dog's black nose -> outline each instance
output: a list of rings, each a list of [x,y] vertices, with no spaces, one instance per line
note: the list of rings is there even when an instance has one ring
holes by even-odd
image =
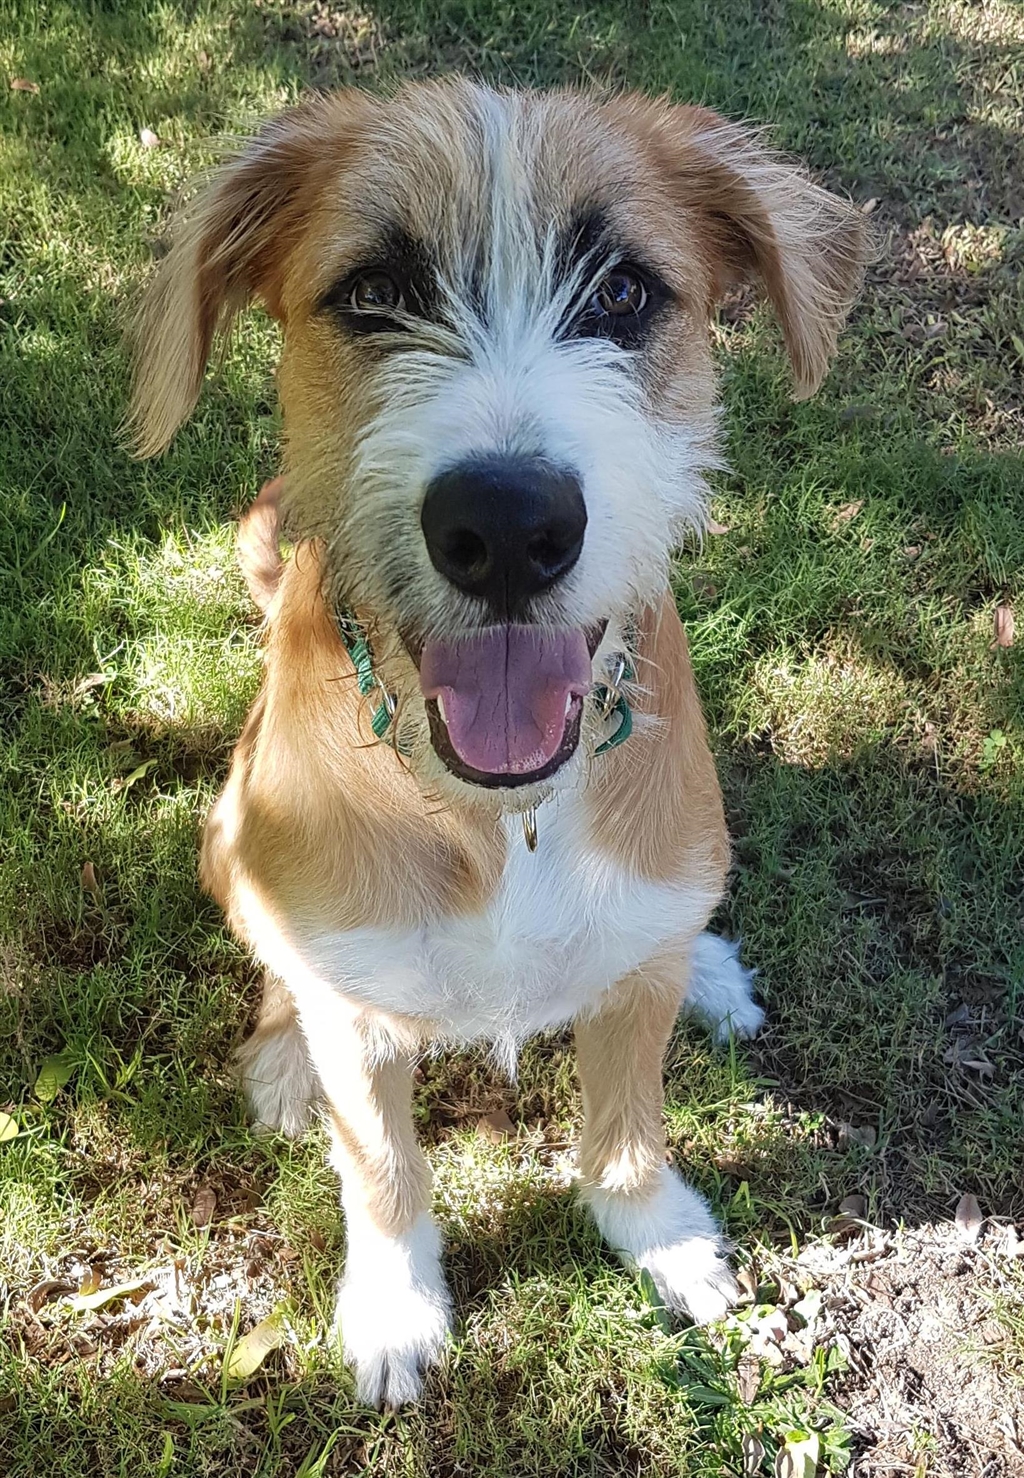
[[[520,613],[528,599],[547,589],[574,566],[582,549],[588,514],[577,476],[537,458],[499,456],[466,460],[436,477],[428,487],[421,514],[422,529],[433,566],[463,592],[485,599],[500,618],[508,619]]]

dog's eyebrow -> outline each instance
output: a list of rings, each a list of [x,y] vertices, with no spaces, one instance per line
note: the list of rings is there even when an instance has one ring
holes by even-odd
[[[343,314],[346,327],[362,332],[372,329],[380,320],[374,315],[363,315],[345,313],[352,289],[359,277],[369,272],[385,272],[392,276],[405,294],[410,311],[418,318],[437,321],[439,310],[438,267],[434,255],[428,246],[396,222],[383,228],[376,245],[366,249],[318,299],[315,311]]]
[[[589,274],[621,266],[634,269],[642,278],[648,294],[649,306],[644,318],[621,323],[616,328],[616,337],[637,347],[645,335],[649,324],[665,305],[671,303],[676,295],[662,273],[650,260],[647,252],[627,240],[606,209],[598,205],[586,205],[579,208],[558,236],[556,256],[558,276],[566,284],[576,276],[582,288]],[[573,333],[602,332],[597,326],[588,326],[585,318],[578,316],[570,327]]]
[[[588,259],[596,259],[599,254],[618,255],[612,240],[611,224],[607,211],[596,205],[587,205],[578,208],[568,223],[558,235],[558,259],[560,274],[567,277],[582,263]]]
[[[567,279],[584,263],[596,270],[603,266],[629,265],[639,270],[647,283],[663,300],[674,296],[662,273],[649,258],[647,251],[625,237],[606,209],[599,205],[585,205],[578,208],[568,223],[558,234],[557,257],[559,275]]]

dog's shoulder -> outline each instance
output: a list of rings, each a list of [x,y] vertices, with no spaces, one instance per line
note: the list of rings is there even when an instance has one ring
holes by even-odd
[[[601,768],[586,791],[596,844],[628,872],[655,881],[687,880],[721,888],[729,864],[729,847],[719,783],[693,674],[686,635],[670,592],[655,606],[646,610],[638,629],[636,685],[633,694],[634,732],[629,741],[597,761]]]

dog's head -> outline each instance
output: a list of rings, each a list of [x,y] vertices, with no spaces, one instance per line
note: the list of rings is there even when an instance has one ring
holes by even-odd
[[[597,724],[587,700],[605,653],[622,648],[629,619],[664,591],[673,544],[706,516],[705,470],[715,465],[716,400],[708,331],[714,304],[732,282],[758,276],[781,322],[798,396],[811,395],[823,376],[858,281],[863,247],[859,215],[766,151],[753,134],[703,109],[626,98],[493,91],[461,80],[409,86],[386,102],[354,90],[314,100],[276,119],[216,177],[161,268],[142,318],[134,414],[140,453],[160,452],[196,402],[214,337],[249,300],[259,297],[284,328],[279,380],[286,441],[286,522],[292,536],[323,541],[332,598],[356,609],[384,660],[418,668],[425,764],[476,786],[531,789],[562,770]]]

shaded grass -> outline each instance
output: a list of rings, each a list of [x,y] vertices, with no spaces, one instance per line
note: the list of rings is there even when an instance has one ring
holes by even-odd
[[[427,1063],[418,1113],[434,1157],[462,1337],[420,1410],[395,1419],[360,1412],[323,1338],[343,1236],[319,1142],[295,1149],[252,1139],[224,1068],[252,998],[252,973],[195,887],[196,834],[257,679],[258,655],[224,523],[276,467],[272,328],[254,316],[167,458],[133,464],[117,442],[126,386],[119,326],[162,238],[168,201],[214,153],[213,140],[290,101],[307,82],[381,81],[457,64],[504,80],[629,82],[773,122],[778,140],[859,200],[878,199],[880,258],[830,381],[815,403],[791,405],[774,332],[763,313],[738,300],[719,326],[732,472],[721,479],[715,516],[729,529],[680,561],[677,589],[720,758],[738,863],[721,923],[742,935],[772,1022],[760,1044],[722,1058],[696,1033],[681,1031],[668,1068],[670,1140],[754,1264],[815,1234],[843,1197],[858,1190],[881,1221],[948,1215],[965,1189],[991,1214],[1022,1218],[1021,1082],[1023,673],[1019,648],[992,650],[993,609],[1021,599],[1022,531],[1021,21],[1010,3],[591,4],[386,0],[367,14],[308,0],[202,0],[194,4],[8,4],[0,70],[39,82],[40,94],[0,94],[0,1102],[25,1132],[0,1148],[0,1276],[6,1289],[0,1359],[0,1469],[9,1474],[323,1473],[529,1475],[738,1472],[742,1434],[760,1427],[769,1453],[789,1425],[817,1424],[836,1469],[847,1443],[830,1376],[810,1368],[750,1409],[736,1395],[734,1352],[664,1329],[636,1284],[619,1272],[570,1204],[566,1155],[579,1118],[570,1053],[560,1041],[531,1048],[513,1092],[472,1056]],[[129,1311],[87,1323],[53,1304],[27,1314],[26,1289],[100,1260],[111,1278],[177,1265],[197,1304],[180,1327],[133,1331]],[[290,1339],[245,1390],[224,1391],[219,1372],[237,1314],[244,1328],[283,1302]],[[471,1132],[476,1116],[501,1104],[523,1128],[513,1145],[485,1146]],[[50,1103],[34,1092],[41,1062],[60,1051],[74,1072]],[[218,1194],[213,1228],[196,1228],[189,1210],[201,1184]],[[1019,1301],[1003,1309],[1019,1343]]]

